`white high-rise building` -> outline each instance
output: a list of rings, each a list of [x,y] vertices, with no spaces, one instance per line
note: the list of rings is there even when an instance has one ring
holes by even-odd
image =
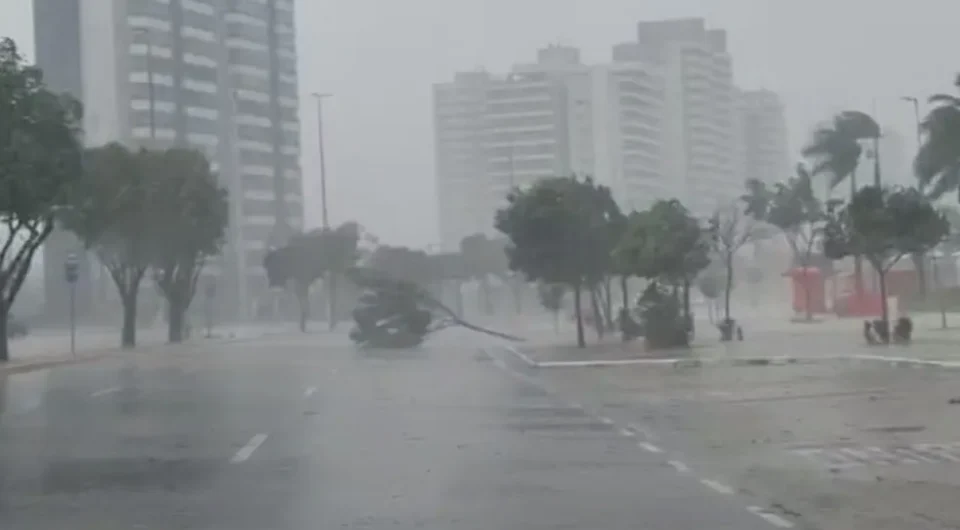
[[[732,59],[726,48],[726,31],[706,29],[704,19],[690,18],[638,23],[637,42],[618,46],[614,51],[614,60],[640,60],[660,66],[664,81],[665,111],[667,118],[662,129],[665,149],[663,171],[667,178],[676,182],[676,196],[684,201],[695,215],[708,216],[721,204],[737,197],[742,187],[742,179],[738,173],[742,167],[737,111],[736,92],[733,82]]]
[[[190,147],[204,151],[229,194],[230,212],[227,247],[220,261],[208,265],[220,302],[238,317],[248,317],[267,287],[262,262],[267,246],[281,244],[302,226],[303,212],[299,152],[298,91],[293,2],[289,0],[232,1],[219,0],[33,0],[37,59],[52,89],[69,92],[84,104],[84,130],[86,143],[95,146],[115,141],[133,146]],[[62,284],[62,256],[72,244],[67,237],[55,237],[45,250],[52,285]],[[46,304],[54,308],[65,305],[48,295]]]
[[[744,181],[754,179],[769,183],[777,182],[793,176],[788,145],[788,134],[784,106],[779,96],[774,92],[767,90],[746,90],[740,92],[740,111],[743,140],[743,173]]]

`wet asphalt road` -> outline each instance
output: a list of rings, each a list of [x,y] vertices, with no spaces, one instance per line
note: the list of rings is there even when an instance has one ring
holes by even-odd
[[[438,530],[601,529],[766,529],[775,527],[748,510],[737,494],[721,494],[669,466],[664,456],[638,447],[638,441],[503,369],[470,344],[476,339],[451,332],[420,351],[362,353],[336,340],[298,337],[196,347],[188,353],[132,357],[10,376],[0,380],[0,528],[31,530],[194,529],[253,530],[288,529],[432,529]]]

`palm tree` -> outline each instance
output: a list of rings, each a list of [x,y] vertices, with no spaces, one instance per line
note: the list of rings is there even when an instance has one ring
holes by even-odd
[[[914,161],[914,170],[921,190],[926,190],[927,196],[935,200],[939,198],[949,191],[958,191],[958,201],[960,201],[960,97],[947,94],[936,94],[927,99],[933,107],[920,124],[923,141]],[[960,93],[960,73],[955,77],[954,85]]]
[[[843,111],[834,117],[830,124],[821,126],[815,130],[812,140],[802,151],[802,155],[813,160],[812,175],[827,174],[831,175],[827,193],[845,180],[849,179],[852,198],[857,189],[856,173],[863,151],[861,140],[874,140],[875,182],[879,187],[880,178],[878,144],[880,135],[880,128],[876,121],[866,113],[855,111]],[[855,275],[855,287],[858,297],[862,290],[862,264],[859,257],[854,258]]]

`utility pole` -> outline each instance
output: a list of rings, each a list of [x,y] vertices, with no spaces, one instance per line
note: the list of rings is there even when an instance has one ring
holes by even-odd
[[[920,103],[918,98],[911,96],[905,96],[900,98],[901,100],[912,103],[915,117],[917,149],[919,150],[922,143],[922,124],[920,116]]]
[[[333,95],[326,93],[313,93],[312,96],[317,100],[318,149],[319,153],[320,165],[321,202],[322,228],[329,228],[326,176],[323,125],[323,100]]]
[[[70,347],[71,357],[75,357],[76,353],[76,306],[75,302],[76,298],[76,284],[78,279],[79,259],[76,253],[70,253],[66,258],[64,265],[64,269],[65,279],[69,285],[70,301],[69,313],[70,335]]]

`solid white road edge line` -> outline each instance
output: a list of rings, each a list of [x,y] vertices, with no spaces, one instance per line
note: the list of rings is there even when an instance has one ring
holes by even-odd
[[[513,354],[526,364],[531,367],[537,367],[541,364],[535,361],[528,356],[524,354],[515,347],[511,346],[505,346],[505,349]]]
[[[771,524],[780,528],[793,528],[793,523],[775,514],[764,511],[763,509],[757,506],[748,506],[747,509],[752,513],[761,517]]]
[[[267,438],[268,435],[263,432],[252,437],[248,443],[239,450],[236,453],[231,460],[231,463],[240,463],[249,459],[252,455],[264,442]]]
[[[119,387],[111,387],[107,388],[91,393],[91,397],[98,397],[118,392],[122,389]]]
[[[690,472],[690,468],[684,463],[679,461],[671,460],[667,463],[677,471],[681,473],[686,473]]]
[[[706,486],[722,494],[733,494],[734,490],[728,486],[724,484],[707,479],[701,479],[700,482]]]
[[[664,451],[655,445],[651,444],[647,442],[638,442],[638,446],[649,452],[654,453],[661,453]]]
[[[305,390],[304,395],[304,397],[307,398],[311,396],[317,391],[317,387],[309,387]]]

